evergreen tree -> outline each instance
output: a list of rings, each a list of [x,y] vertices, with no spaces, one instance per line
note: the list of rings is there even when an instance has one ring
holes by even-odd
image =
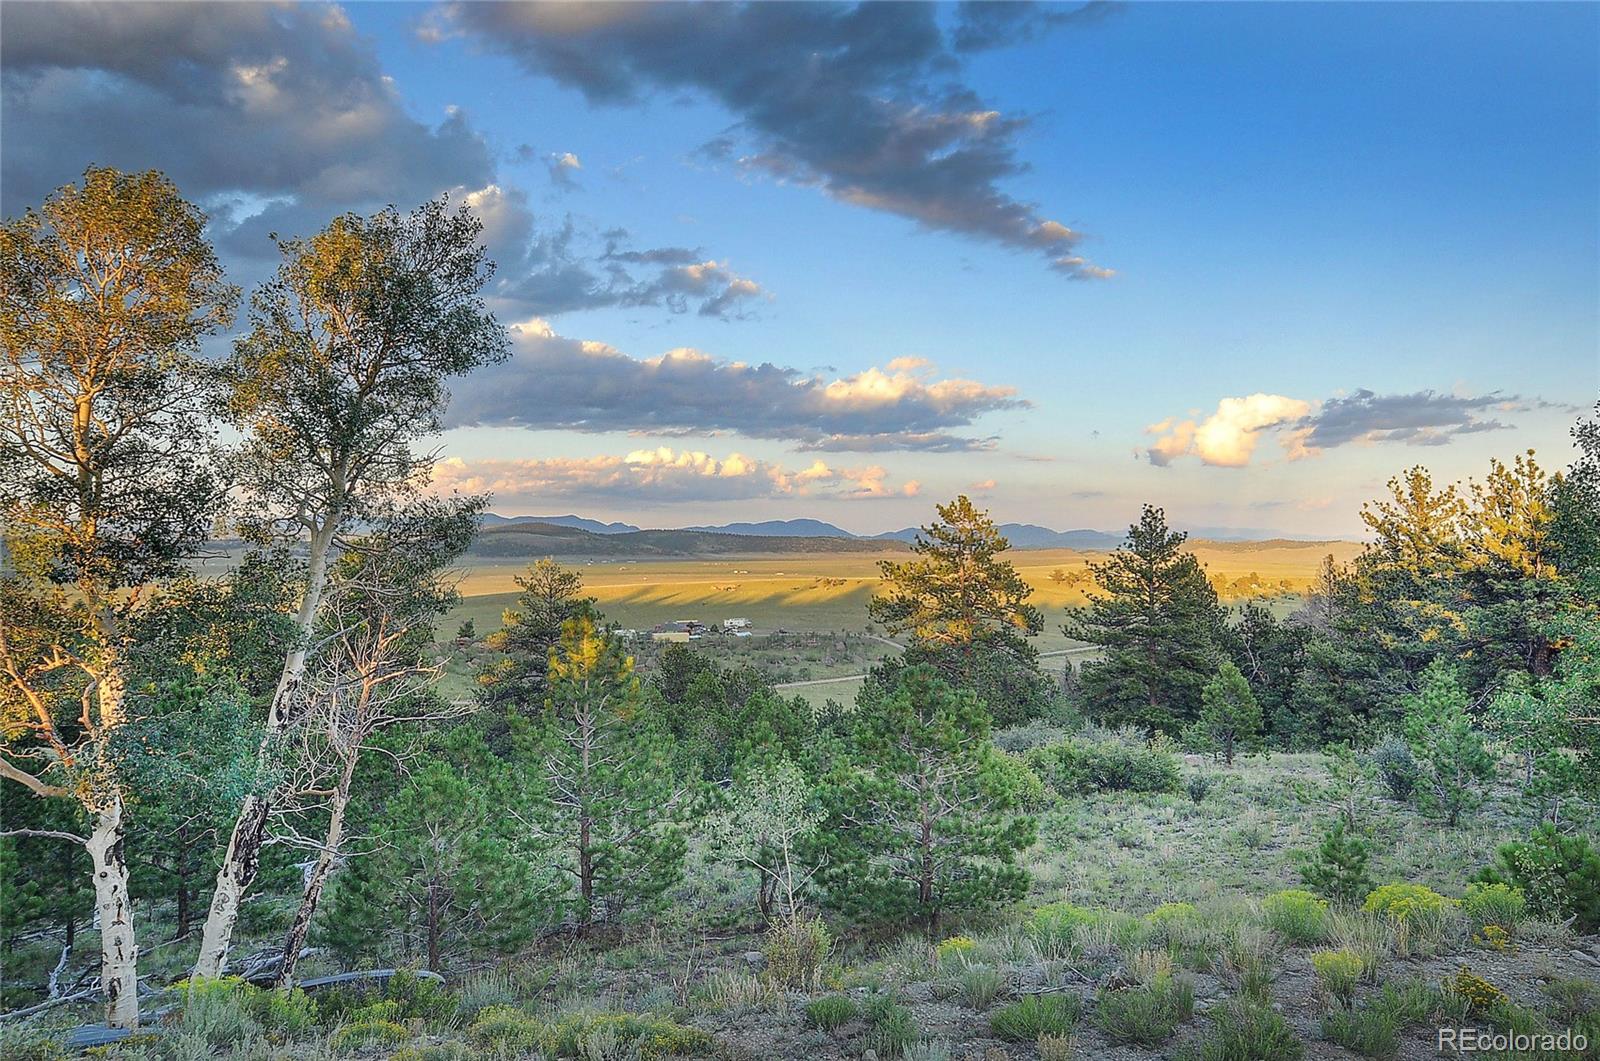
[[[931,667],[906,668],[889,689],[866,687],[861,694],[856,724],[829,786],[828,863],[826,874],[830,901],[840,909],[882,920],[918,919],[934,931],[943,912],[984,907],[1021,897],[1029,876],[1014,860],[1035,838],[1033,819],[1016,813],[1022,783],[1014,766],[996,754],[990,741],[991,718],[972,692],[952,689]]]
[[[596,618],[594,598],[582,595],[582,575],[545,558],[531,565],[526,573],[514,579],[521,589],[512,607],[503,611],[501,628],[486,637],[485,646],[499,654],[476,675],[483,702],[532,714],[540,711],[548,694],[546,678],[551,651],[561,643],[563,623],[581,616]]]
[[[1258,747],[1262,724],[1262,714],[1248,683],[1235,665],[1226,661],[1221,664],[1216,676],[1203,687],[1201,714],[1194,726],[1205,745],[1220,754],[1226,764],[1231,765],[1237,749],[1252,750]]]
[[[1453,668],[1441,662],[1433,664],[1425,675],[1420,692],[1406,700],[1405,734],[1419,763],[1418,798],[1422,808],[1443,817],[1449,826],[1457,825],[1463,813],[1476,808],[1482,801],[1487,783],[1493,778],[1495,760],[1467,712],[1467,699]]]
[[[1169,530],[1162,510],[1147,505],[1125,542],[1107,561],[1090,565],[1099,588],[1086,608],[1077,610],[1063,628],[1066,635],[1103,647],[1104,658],[1084,665],[1081,681],[1088,711],[1109,724],[1131,723],[1172,733],[1199,715],[1202,688],[1214,671],[1223,617],[1214,591],[1196,557],[1182,549],[1187,535]]]
[[[1027,601],[1033,591],[1002,555],[1010,547],[991,519],[964,495],[936,508],[939,519],[919,531],[912,548],[918,559],[905,562],[881,561],[881,589],[868,605],[869,617],[893,635],[908,634],[912,640],[902,660],[888,663],[876,682],[890,686],[901,665],[929,665],[956,687],[974,690],[996,716],[1012,724],[1040,714],[1053,698],[1052,682],[1038,670],[1038,653],[1030,641],[1043,627],[1042,614]]]
[[[1372,890],[1373,884],[1367,872],[1368,846],[1364,840],[1349,833],[1345,819],[1339,818],[1333,822],[1316,853],[1302,857],[1300,873],[1305,883],[1315,891],[1332,901],[1350,903],[1358,902]]]
[[[650,707],[630,657],[624,654],[617,638],[596,628],[594,620],[582,615],[564,622],[559,645],[550,654],[548,677],[549,696],[543,712],[531,720],[517,720],[513,730],[516,760],[528,779],[527,817],[551,846],[552,857],[570,882],[561,903],[583,926],[618,919],[628,907],[651,907],[680,876],[685,843],[675,823],[689,794],[672,769],[671,739]]]
[[[520,835],[515,818],[506,814],[499,769],[484,743],[467,727],[461,728],[407,776],[394,769],[393,761],[378,760],[359,786],[365,797],[352,811],[353,832],[371,838],[350,853],[348,865],[336,878],[317,921],[312,938],[349,960],[374,959],[441,970],[445,954],[509,953],[549,921],[549,904],[557,886],[544,851]]]
[[[1307,661],[1308,644],[1314,635],[1308,625],[1278,621],[1267,608],[1248,602],[1239,610],[1237,620],[1224,628],[1222,640],[1228,655],[1245,678],[1262,711],[1264,728],[1282,745],[1290,745],[1303,727],[1296,711],[1295,692]]]
[[[1579,421],[1570,432],[1580,455],[1565,473],[1551,483],[1552,518],[1550,527],[1551,551],[1558,569],[1569,574],[1578,584],[1581,595],[1591,606],[1600,602],[1600,403],[1596,403],[1593,418]]]

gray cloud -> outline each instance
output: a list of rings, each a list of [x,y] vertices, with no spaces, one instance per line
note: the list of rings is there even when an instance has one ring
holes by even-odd
[[[970,380],[933,378],[925,361],[903,359],[844,378],[830,380],[777,365],[720,361],[693,349],[676,349],[654,359],[636,359],[604,344],[563,338],[538,321],[513,329],[515,354],[506,364],[477,373],[455,385],[449,426],[514,426],[594,432],[630,432],[663,435],[702,435],[728,431],[749,437],[790,441],[800,449],[854,451],[889,450],[955,451],[992,448],[993,440],[953,434],[987,412],[1027,407],[1011,388],[987,386]]]
[[[1121,4],[1096,0],[1076,6],[1022,2],[996,2],[992,0],[965,0],[957,6],[955,26],[951,34],[952,46],[959,52],[979,52],[1033,40],[1057,28],[1073,24],[1094,22],[1105,18],[1121,8]]]
[[[1444,395],[1428,390],[1407,394],[1380,395],[1368,389],[1359,389],[1349,395],[1316,402],[1280,395],[1258,394],[1220,399],[1216,411],[1202,420],[1168,418],[1145,429],[1157,439],[1142,455],[1157,466],[1167,466],[1179,458],[1196,457],[1209,466],[1248,467],[1262,438],[1276,438],[1289,461],[1312,458],[1329,449],[1353,443],[1400,443],[1419,446],[1444,446],[1460,435],[1507,429],[1507,424],[1485,415],[1488,410],[1523,410],[1548,404],[1536,399],[1529,401],[1495,392],[1479,396]]]
[[[498,308],[517,318],[618,304],[736,319],[768,297],[759,285],[700,251],[635,249],[620,230],[587,239],[570,223],[540,223],[523,192],[500,184],[489,146],[460,111],[430,127],[410,116],[374,53],[336,6],[136,2],[113,4],[33,4],[7,8],[0,46],[5,150],[0,161],[1,208],[11,217],[80,175],[91,162],[130,170],[158,168],[209,212],[215,240],[240,279],[247,281],[278,253],[266,235],[316,232],[336,213],[415,204],[446,191],[469,204],[485,224],[484,237],[498,270],[493,292]],[[521,161],[542,161],[558,186],[570,187],[582,163],[568,152],[538,153],[525,144],[516,151]]]
[[[127,169],[161,168],[189,195],[205,203],[232,238],[226,241],[236,253],[273,254],[265,232],[297,233],[315,229],[337,210],[418,202],[451,187],[478,188],[492,181],[493,167],[487,145],[459,113],[431,127],[409,116],[373,55],[337,7],[252,4],[122,3],[7,7],[0,57],[4,70],[3,119],[7,135],[3,163],[4,211],[13,215],[95,163]]]
[[[535,231],[524,193],[492,187],[469,198],[484,223],[489,252],[502,267],[492,293],[497,309],[510,318],[551,317],[572,311],[610,307],[657,307],[679,315],[688,312],[729,320],[742,319],[771,296],[756,281],[738,274],[727,264],[707,257],[702,250],[677,247],[635,249],[626,230],[609,229],[596,238],[580,231],[569,216],[558,228]]]
[[[1489,409],[1517,407],[1520,401],[1516,396],[1506,397],[1497,392],[1474,397],[1439,394],[1430,390],[1406,394],[1379,395],[1368,389],[1360,389],[1347,396],[1327,399],[1316,413],[1303,419],[1297,427],[1305,432],[1299,437],[1308,449],[1328,449],[1356,441],[1379,442],[1401,442],[1413,445],[1444,445],[1458,435],[1505,429],[1507,425],[1483,415]]]
[[[1055,13],[977,14],[969,10],[957,18],[954,44],[948,41],[932,4],[624,4],[579,6],[554,2],[518,4],[454,3],[444,21],[534,72],[576,88],[594,103],[633,104],[654,92],[699,92],[720,102],[738,119],[734,129],[703,147],[702,155],[780,180],[814,186],[839,201],[903,216],[922,226],[1044,255],[1057,271],[1085,280],[1111,275],[1078,254],[1079,234],[1002,191],[1000,184],[1028,168],[1017,156],[1017,141],[1026,121],[989,109],[959,78],[958,48],[972,51],[1039,32]]]

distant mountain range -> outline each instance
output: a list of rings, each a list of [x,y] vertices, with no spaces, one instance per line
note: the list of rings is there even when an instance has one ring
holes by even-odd
[[[479,518],[480,526],[492,527],[524,523],[539,523],[557,526],[578,528],[595,534],[616,534],[640,531],[639,527],[619,522],[607,523],[574,515],[548,516],[517,516],[507,517],[492,513],[485,513]]]
[[[488,512],[480,518],[484,531],[474,551],[482,555],[524,555],[530,551],[596,555],[692,555],[749,552],[868,551],[893,543],[914,542],[919,528],[911,527],[874,535],[857,535],[825,521],[806,518],[693,526],[671,529],[645,529],[623,522],[606,522],[573,515],[508,517]],[[1099,551],[1114,549],[1124,541],[1124,534],[1087,529],[1060,531],[1034,524],[1004,523],[998,528],[1016,550],[1067,549]],[[1253,542],[1269,540],[1295,540],[1276,532],[1252,528],[1196,527],[1189,530],[1193,539],[1221,542]]]
[[[752,533],[740,534],[706,530],[609,530],[597,533],[580,526],[532,520],[485,521],[470,551],[480,558],[523,558],[542,555],[641,557],[701,556],[761,553],[768,554],[837,552],[842,553],[881,552],[887,549],[905,549],[904,544],[849,536],[811,536]]]
[[[1020,550],[1058,548],[1085,550],[1100,550],[1113,549],[1123,541],[1123,535],[1085,529],[1058,531],[1032,524],[1005,523],[997,527],[1013,547]],[[914,541],[920,528],[911,527],[872,536],[878,540],[887,539],[908,542]]]
[[[824,537],[853,538],[861,537],[829,523],[809,518],[756,522],[739,522],[716,526],[695,526],[680,528],[684,530],[756,536]]]

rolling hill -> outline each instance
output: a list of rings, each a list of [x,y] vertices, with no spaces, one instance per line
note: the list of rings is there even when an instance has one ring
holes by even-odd
[[[642,530],[596,533],[577,527],[530,521],[484,525],[470,551],[472,556],[487,559],[550,555],[554,556],[677,557],[754,554],[870,553],[905,549],[903,543],[848,537],[831,537],[765,534],[741,534],[693,530]]]

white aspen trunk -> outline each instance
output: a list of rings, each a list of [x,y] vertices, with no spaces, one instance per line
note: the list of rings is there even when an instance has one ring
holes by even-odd
[[[85,845],[92,859],[96,905],[102,948],[102,989],[105,999],[107,1024],[115,1028],[137,1028],[139,1023],[139,1004],[137,986],[137,949],[123,843],[123,809],[120,795],[114,795],[108,807],[96,813],[94,827]]]
[[[203,931],[201,946],[193,971],[195,977],[218,978],[226,972],[228,953],[242,898],[257,873],[271,805],[270,795],[252,793],[245,797],[219,871]],[[335,509],[311,540],[306,590],[296,617],[296,640],[285,661],[269,710],[262,747],[265,752],[282,734],[288,723],[289,704],[304,672],[307,660],[306,639],[314,625],[326,585],[328,561],[338,520]]]

